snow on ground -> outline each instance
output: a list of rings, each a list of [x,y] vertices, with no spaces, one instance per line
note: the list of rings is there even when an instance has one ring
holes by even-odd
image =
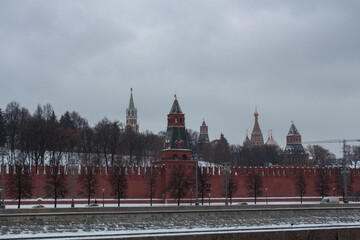
[[[261,227],[257,226],[230,227],[214,228],[208,227],[188,229],[189,228],[165,229],[160,228],[155,230],[130,230],[108,231],[106,229],[102,231],[98,231],[86,232],[79,230],[76,232],[50,233],[35,233],[37,234],[29,233],[11,234],[1,235],[0,239],[9,239],[32,238],[34,239],[41,238],[62,239],[68,237],[79,239],[83,238],[90,239],[99,239],[110,238],[116,235],[124,237],[136,237],[157,236],[172,235],[176,236],[183,235],[187,235],[217,233],[242,232],[247,232],[284,231],[298,230],[319,229],[331,229],[353,227],[357,224],[360,228],[360,222],[348,223],[341,223],[341,225],[337,222],[334,222],[326,224],[305,224],[293,225],[285,224],[262,226]]]
[[[290,202],[270,202],[267,204],[264,202],[259,202],[255,204],[257,205],[292,205],[301,204],[297,201],[294,201]],[[144,204],[128,204],[126,203],[122,204],[121,202],[120,207],[150,207],[150,203]],[[153,204],[153,207],[162,207],[177,206],[176,202],[173,204]],[[24,204],[20,206],[20,209],[28,209],[40,204],[38,204],[31,205],[29,204]],[[57,204],[57,208],[71,208],[70,204]],[[6,205],[6,209],[17,209],[17,205],[8,205],[10,204]],[[315,202],[303,202],[304,205],[310,204],[317,205],[321,203],[317,201]],[[83,208],[87,206],[87,204],[77,204],[76,203],[75,208]],[[224,203],[211,203],[210,207],[211,206],[223,206],[226,204]],[[41,204],[42,205],[48,208],[54,208],[54,204]],[[118,205],[116,204],[104,204],[105,207],[118,207]],[[191,205],[189,203],[185,204],[181,204],[180,206],[195,206],[195,202]],[[99,207],[103,207],[102,202],[98,201],[98,203]],[[248,205],[253,205],[255,206],[254,202],[247,202]],[[234,203],[231,205],[240,205],[240,203]],[[206,203],[205,202],[203,206],[210,206]],[[94,203],[93,201],[90,203]],[[229,202],[229,206],[231,206],[230,204]],[[202,207],[201,203],[200,204]]]

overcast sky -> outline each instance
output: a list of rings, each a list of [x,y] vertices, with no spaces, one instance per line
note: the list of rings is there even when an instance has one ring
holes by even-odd
[[[134,100],[138,111],[140,131],[149,130],[155,133],[166,129],[166,118],[176,93],[182,109],[185,114],[187,127],[198,131],[204,117],[209,127],[210,139],[218,138],[222,132],[231,144],[242,144],[247,128],[251,132],[254,122],[254,107],[258,106],[260,126],[266,140],[268,130],[272,129],[275,140],[284,148],[286,135],[293,119],[304,141],[346,138],[360,138],[360,96],[360,0],[294,1],[208,1],[157,1],[153,0],[135,1],[24,1],[2,0],[0,4],[0,106],[3,110],[10,101],[16,101],[33,113],[38,104],[51,103],[58,117],[68,110],[74,110],[87,119],[92,126],[106,116],[111,120],[125,121],[125,111],[129,104],[130,88],[134,89]],[[339,156],[340,144],[326,146]]]

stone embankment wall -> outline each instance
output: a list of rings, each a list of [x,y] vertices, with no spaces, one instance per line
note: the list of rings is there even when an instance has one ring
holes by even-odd
[[[242,229],[246,228],[283,227],[293,227],[294,229],[299,226],[316,224],[337,226],[356,223],[360,224],[358,217],[360,214],[360,208],[357,206],[348,207],[348,206],[335,205],[332,207],[318,207],[300,206],[274,207],[268,206],[267,208],[261,207],[240,206],[222,207],[150,208],[114,208],[78,209],[78,211],[69,212],[69,209],[24,210],[20,211],[12,210],[0,210],[0,231],[2,235],[11,235],[23,233],[39,234],[44,233],[56,233],[65,235],[70,233],[85,232],[91,233],[114,231],[119,232],[159,230],[172,231],[188,229],[220,229],[233,228]],[[358,236],[359,230],[354,233],[348,233]],[[215,238],[218,239],[232,239],[230,238]],[[311,234],[309,232],[300,234]],[[281,235],[273,235],[285,237]]]

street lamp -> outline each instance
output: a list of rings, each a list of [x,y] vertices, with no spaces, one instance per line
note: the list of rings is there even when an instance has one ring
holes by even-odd
[[[335,192],[336,188],[334,186],[333,190],[333,194],[335,198]]]
[[[103,187],[102,191],[103,203],[103,208],[104,206],[104,195],[105,189]]]
[[[4,169],[4,148],[1,149],[2,157],[1,169],[2,179],[2,189],[1,194],[2,200],[0,204],[0,209],[1,209],[5,208],[4,195],[5,195],[4,186],[4,180],[5,182],[4,177],[5,174]]]
[[[192,206],[192,188],[190,188],[190,206]]]
[[[72,190],[72,195],[71,208],[74,208],[75,204],[74,203],[74,169],[75,167],[73,162],[70,166],[72,178],[71,189],[72,189],[71,192]]]
[[[266,204],[268,204],[268,199],[267,195],[268,189],[269,188],[265,187],[266,197]]]
[[[225,190],[226,198],[225,205],[228,205],[228,177],[227,166],[225,163],[224,169],[225,179],[225,183],[226,187],[225,185]]]
[[[198,194],[198,157],[196,157],[196,170],[195,168],[196,172],[196,200],[195,205],[197,206],[199,205]]]
[[[209,207],[210,205],[210,200],[212,188],[211,189],[211,184],[207,184],[207,190],[209,193]]]

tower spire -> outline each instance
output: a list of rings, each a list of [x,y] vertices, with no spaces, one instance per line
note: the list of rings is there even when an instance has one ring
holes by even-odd
[[[263,136],[258,122],[258,118],[259,114],[257,110],[257,106],[255,106],[255,110],[254,114],[255,118],[255,121],[253,129],[251,136],[251,141],[256,145],[263,145],[264,143]]]
[[[132,129],[133,130],[137,132],[139,131],[139,126],[137,122],[137,110],[135,107],[133,97],[133,90],[131,87],[131,93],[130,97],[129,106],[127,110],[126,108],[126,127],[131,127]]]

